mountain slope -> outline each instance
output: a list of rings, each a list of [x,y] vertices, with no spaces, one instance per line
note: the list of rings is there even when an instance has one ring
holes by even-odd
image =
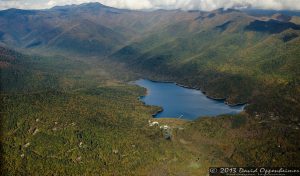
[[[34,10],[30,11],[15,9],[11,9],[0,11],[0,42],[8,46],[13,47],[35,49],[39,49],[45,51],[54,50],[58,49],[79,54],[81,53],[93,55],[106,55],[119,47],[123,46],[130,41],[141,36],[146,32],[155,30],[161,26],[168,24],[172,20],[179,21],[186,18],[189,18],[195,14],[179,11],[160,11],[150,12],[132,11],[108,7],[98,3],[87,3],[87,4],[68,6],[57,7],[47,10]]]
[[[127,64],[129,68],[148,76],[153,79],[159,79],[172,80],[191,87],[199,88],[205,92],[210,96],[216,98],[226,98],[229,103],[233,104],[247,102],[251,104],[248,108],[253,113],[255,110],[250,107],[256,103],[255,107],[269,107],[259,112],[265,113],[274,111],[284,117],[286,116],[293,117],[300,112],[292,107],[299,107],[299,81],[300,75],[299,71],[300,45],[300,25],[288,21],[276,20],[267,17],[259,18],[254,16],[250,16],[242,12],[233,10],[225,11],[221,9],[210,13],[201,15],[194,20],[183,21],[166,26],[156,33],[151,34],[128,45],[116,52],[111,56],[117,62],[123,62]],[[292,89],[296,91],[295,98],[293,101],[288,100],[294,95],[289,94],[290,88],[283,89],[282,96],[277,97],[277,100],[273,100],[273,107],[269,103],[258,100],[257,97],[261,96],[260,99],[269,98],[271,94],[280,94],[276,91],[280,87],[288,87],[293,84]],[[284,110],[276,110],[284,101],[286,105]],[[285,112],[290,112],[288,116]],[[255,100],[252,98],[256,95]],[[258,96],[256,92],[260,92]]]

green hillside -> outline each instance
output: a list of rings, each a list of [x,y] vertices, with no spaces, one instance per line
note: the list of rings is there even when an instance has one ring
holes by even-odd
[[[204,91],[210,96],[216,98],[226,98],[228,102],[232,104],[250,102],[251,104],[248,109],[253,113],[253,109],[251,105],[258,106],[269,106],[263,110],[273,111],[281,105],[274,107],[270,107],[270,103],[260,104],[264,102],[252,98],[255,96],[261,99],[270,98],[265,94],[283,94],[283,96],[278,95],[278,100],[272,100],[280,104],[287,104],[285,112],[293,111],[294,116],[300,112],[296,109],[288,107],[299,107],[299,72],[300,42],[298,26],[295,23],[276,21],[270,19],[265,23],[269,23],[267,27],[262,29],[252,17],[244,13],[235,11],[223,13],[217,11],[213,17],[203,16],[200,21],[189,21],[177,23],[168,26],[158,33],[151,34],[126,46],[113,54],[112,57],[118,62],[123,62],[127,64],[129,68],[144,73],[152,79],[161,79],[172,80],[191,87],[199,88]],[[287,94],[293,88],[297,94],[292,95],[294,100],[290,101]],[[276,25],[281,25],[281,31],[267,31],[277,29]],[[276,91],[279,86],[282,89],[280,93]],[[277,115],[286,116],[284,113]],[[171,30],[176,32],[174,35]],[[290,87],[285,89],[281,87]]]

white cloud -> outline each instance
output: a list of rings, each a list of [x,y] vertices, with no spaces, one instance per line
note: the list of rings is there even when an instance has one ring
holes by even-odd
[[[148,9],[153,7],[152,3],[148,0],[100,0],[100,3],[102,3],[109,6],[114,7],[120,8],[133,9]]]
[[[120,8],[133,9],[177,9],[179,8],[187,10],[194,9],[207,10],[211,10],[223,7],[228,8],[235,6],[251,6],[256,8],[267,9],[275,9],[279,10],[281,9],[300,10],[300,0],[0,0],[0,9],[14,8],[33,9],[43,9],[52,7],[56,5],[77,4],[88,2],[99,2],[109,6]]]

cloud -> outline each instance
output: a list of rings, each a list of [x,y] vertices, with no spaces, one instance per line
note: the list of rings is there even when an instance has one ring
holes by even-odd
[[[102,3],[109,6],[113,7],[129,9],[146,9],[153,8],[153,5],[150,0],[100,0],[100,3]]]
[[[135,9],[178,9],[178,8],[186,10],[196,9],[201,10],[213,10],[218,8],[245,7],[250,7],[264,9],[273,9],[280,10],[284,9],[293,10],[300,10],[300,0],[0,0],[0,9],[14,8],[29,9],[41,9],[50,8],[57,5],[77,4],[89,2],[99,2],[106,5],[118,8]]]

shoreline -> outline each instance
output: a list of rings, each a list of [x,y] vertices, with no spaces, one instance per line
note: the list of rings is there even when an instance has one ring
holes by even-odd
[[[161,107],[160,106],[161,109],[151,115],[153,119],[154,118],[158,118],[156,117],[154,117],[165,110]]]

